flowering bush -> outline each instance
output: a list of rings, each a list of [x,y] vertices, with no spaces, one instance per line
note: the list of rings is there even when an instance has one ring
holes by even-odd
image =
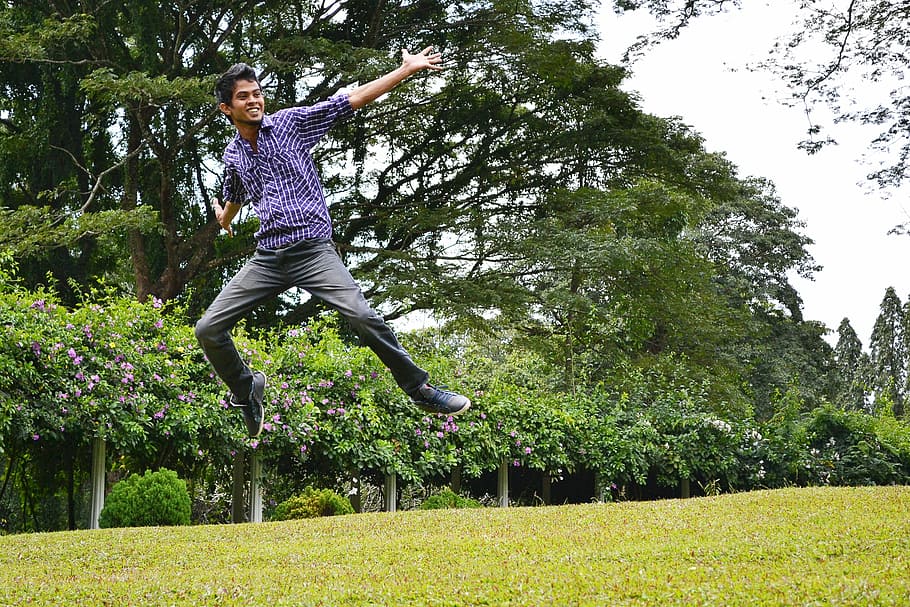
[[[573,395],[542,389],[525,373],[519,386],[493,370],[492,358],[478,375],[466,372],[464,336],[446,337],[427,331],[402,336],[409,351],[434,379],[452,382],[452,388],[470,395],[475,405],[463,416],[427,415],[412,404],[374,354],[343,339],[330,319],[257,337],[238,327],[234,335],[241,355],[268,375],[265,424],[259,439],[247,439],[239,413],[225,402],[226,388],[213,373],[181,311],[153,299],[144,303],[102,292],[89,293],[75,310],[62,307],[49,289],[26,290],[16,283],[10,271],[0,270],[0,462],[7,472],[0,486],[0,520],[19,530],[76,526],[78,490],[88,477],[88,451],[94,438],[104,438],[112,453],[111,464],[125,473],[168,466],[189,482],[191,492],[220,490],[229,482],[232,459],[240,451],[256,451],[266,463],[266,489],[276,501],[298,493],[317,476],[324,487],[394,473],[405,483],[436,484],[455,471],[476,478],[501,466],[526,467],[558,479],[576,471],[593,471],[604,486],[655,483],[669,488],[686,479],[740,489],[801,484],[905,483],[910,477],[910,431],[905,421],[822,408],[803,415],[801,397],[791,390],[775,400],[776,415],[760,425],[716,399],[704,382],[688,378],[686,362],[670,356],[649,366],[627,364],[614,370],[608,382]],[[520,366],[519,354],[512,352],[508,364]],[[67,505],[41,504],[64,496]]]

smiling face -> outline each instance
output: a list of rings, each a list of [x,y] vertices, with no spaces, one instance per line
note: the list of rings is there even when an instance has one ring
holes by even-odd
[[[264,112],[264,98],[258,82],[249,80],[236,80],[230,104],[224,103],[219,104],[219,109],[239,127],[246,126],[257,126],[261,123]]]

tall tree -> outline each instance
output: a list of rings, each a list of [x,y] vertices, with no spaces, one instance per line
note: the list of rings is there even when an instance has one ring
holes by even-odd
[[[868,381],[870,366],[869,355],[863,351],[862,344],[848,318],[844,318],[838,328],[838,338],[834,353],[838,382],[838,390],[835,402],[846,409],[851,409],[870,412]]]
[[[889,287],[880,305],[880,312],[874,325],[870,343],[870,355],[876,400],[879,404],[891,404],[894,415],[901,418],[904,414],[905,390],[907,375],[907,360],[904,333],[904,312],[900,300],[893,287]]]
[[[769,53],[770,59],[757,67],[778,75],[790,88],[792,102],[805,108],[810,118],[807,139],[800,145],[811,153],[837,140],[823,131],[822,125],[812,119],[812,110],[821,103],[834,112],[834,122],[853,121],[875,127],[879,133],[869,144],[885,158],[868,176],[883,187],[902,185],[910,178],[910,140],[906,128],[910,115],[904,82],[910,66],[910,37],[910,10],[906,1],[880,0],[801,0],[793,4],[795,9],[794,33],[781,36]],[[616,11],[647,10],[660,19],[663,28],[641,38],[634,50],[640,50],[652,43],[675,37],[695,18],[735,9],[743,4],[738,0],[613,0]],[[870,86],[856,87],[850,83],[865,82]]]

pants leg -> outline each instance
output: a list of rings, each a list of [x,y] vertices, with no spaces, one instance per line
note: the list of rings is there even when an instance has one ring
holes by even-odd
[[[195,335],[214,370],[236,397],[246,399],[252,384],[252,371],[239,355],[231,335],[232,329],[242,317],[259,304],[278,295],[289,287],[277,264],[278,257],[270,252],[258,251],[229,282],[210,305],[195,327]]]
[[[379,315],[370,307],[361,290],[340,258],[330,240],[317,239],[305,241],[283,251],[281,264],[290,283],[306,290],[337,310],[348,322],[360,338],[362,344],[372,349],[390,371],[398,384],[407,393],[412,393],[429,380],[427,372],[415,364],[406,350],[402,347],[394,333]]]

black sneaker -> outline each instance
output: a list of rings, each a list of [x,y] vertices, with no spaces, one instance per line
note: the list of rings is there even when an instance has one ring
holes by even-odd
[[[439,413],[449,415],[457,415],[467,410],[471,406],[471,401],[466,397],[452,391],[444,390],[445,386],[435,387],[429,384],[424,384],[416,393],[411,395],[413,402],[421,409],[430,413]]]
[[[228,401],[231,406],[240,408],[242,412],[249,436],[252,438],[258,437],[262,430],[264,421],[264,414],[263,401],[266,382],[266,376],[261,372],[257,371],[253,373],[253,381],[250,392],[249,398],[247,402],[237,402],[233,394],[228,393]]]

